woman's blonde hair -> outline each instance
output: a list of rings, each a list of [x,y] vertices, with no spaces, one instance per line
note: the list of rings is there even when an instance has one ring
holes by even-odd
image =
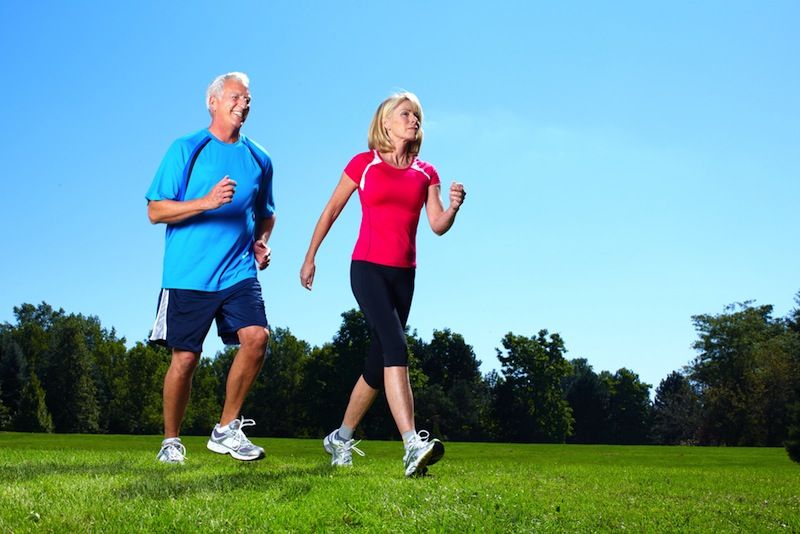
[[[369,149],[381,152],[390,152],[395,150],[384,124],[386,118],[402,103],[406,101],[411,103],[415,114],[419,122],[419,128],[417,132],[416,138],[408,147],[408,151],[410,155],[415,156],[419,154],[423,138],[423,130],[422,126],[423,118],[423,111],[419,100],[415,94],[404,91],[393,94],[381,103],[376,112],[369,127],[368,136],[368,145]]]

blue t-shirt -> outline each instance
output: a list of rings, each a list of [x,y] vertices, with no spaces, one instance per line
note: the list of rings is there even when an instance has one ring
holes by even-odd
[[[271,217],[274,213],[274,202],[272,192],[272,165],[270,157],[264,149],[243,135],[233,144],[221,142],[205,129],[174,141],[168,150],[146,195],[148,201],[167,200],[189,200],[204,197],[226,174],[237,183],[232,202],[192,217],[180,223],[167,225],[162,283],[164,288],[217,291],[228,288],[245,279],[257,277],[253,254],[254,234],[257,220]],[[188,185],[184,182],[184,172],[195,149],[204,142],[208,142],[197,154]]]

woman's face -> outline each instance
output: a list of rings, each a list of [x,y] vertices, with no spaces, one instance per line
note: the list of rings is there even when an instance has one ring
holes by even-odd
[[[415,113],[415,108],[410,101],[405,100],[396,107],[384,121],[384,126],[388,132],[391,139],[412,142],[416,140],[420,125],[419,117]]]

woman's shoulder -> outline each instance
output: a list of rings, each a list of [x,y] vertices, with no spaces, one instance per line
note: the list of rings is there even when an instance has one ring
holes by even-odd
[[[352,157],[346,166],[346,170],[353,171],[359,170],[359,172],[364,170],[367,166],[378,158],[377,153],[371,150],[360,153]]]
[[[357,163],[362,163],[365,165],[369,163],[374,160],[378,156],[374,150],[371,150],[363,152],[357,154],[350,159],[350,163],[359,162]]]
[[[438,182],[439,178],[438,173],[435,167],[430,163],[422,160],[416,157],[412,165],[412,166],[420,171],[427,176],[428,179],[434,182]]]

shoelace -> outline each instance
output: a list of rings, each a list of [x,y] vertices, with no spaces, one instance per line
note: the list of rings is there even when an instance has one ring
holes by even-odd
[[[165,445],[165,450],[167,457],[170,461],[181,461],[187,458],[185,446],[180,442],[174,441],[176,442],[171,442]]]
[[[363,458],[366,454],[357,447],[361,440],[355,442],[351,439],[346,441],[339,441],[338,443],[334,441],[335,446],[336,446],[342,450],[343,455],[347,456],[351,456],[351,451],[355,452]]]
[[[245,427],[257,425],[253,419],[246,419],[243,417],[241,417],[239,427],[235,430],[234,437],[236,444],[233,450],[239,451],[243,447],[252,446],[252,443],[241,430]]]
[[[409,440],[408,448],[418,448],[427,445],[430,434],[427,430],[420,430],[416,435]]]

